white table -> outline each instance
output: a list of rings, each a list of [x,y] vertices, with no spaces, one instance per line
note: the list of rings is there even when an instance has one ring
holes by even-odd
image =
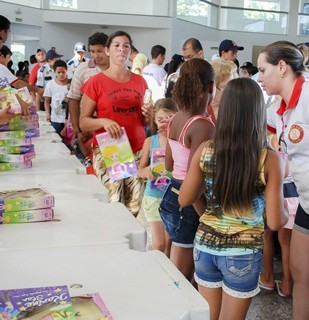
[[[107,203],[109,199],[108,195],[108,191],[98,179],[95,175],[83,175],[70,172],[46,172],[42,173],[38,172],[31,172],[24,169],[23,174],[17,174],[13,176],[4,172],[0,175],[1,186],[1,190],[26,189],[32,187],[42,187],[54,195],[56,200],[65,199],[69,200],[77,198],[79,200],[83,200],[87,201],[92,199],[97,200],[100,202]]]
[[[209,307],[207,303],[183,276],[162,253],[155,251],[145,253],[128,250],[125,245],[94,245],[90,246],[73,246],[69,248],[23,248],[19,250],[0,250],[1,271],[0,276],[0,288],[4,289],[62,285],[80,284],[83,288],[70,288],[71,295],[79,295],[84,293],[99,292],[113,316],[115,320],[205,320],[209,319]]]
[[[70,155],[70,151],[60,139],[60,141],[47,139],[48,138],[36,138],[31,140],[34,145],[34,149],[37,156],[47,155],[46,156],[53,154],[57,154],[61,153],[63,154]]]
[[[6,224],[0,225],[0,248],[4,249],[33,248],[40,248],[65,247],[104,244],[119,244],[126,243],[127,247],[136,250],[145,251],[146,243],[146,230],[132,215],[125,206],[120,203],[106,204],[93,200],[81,200],[73,196],[67,199],[56,198],[55,213],[55,221],[31,223],[11,224]]]
[[[86,174],[86,169],[75,156],[63,153],[54,153],[52,152],[47,154],[39,153],[36,158],[32,160],[32,168],[13,170],[4,172],[0,172],[0,176],[3,174],[19,175],[21,174],[44,173],[64,173],[68,172],[82,174]]]

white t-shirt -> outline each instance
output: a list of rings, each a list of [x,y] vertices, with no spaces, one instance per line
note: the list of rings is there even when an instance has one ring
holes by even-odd
[[[1,64],[0,65],[0,77],[3,78],[3,77],[7,78],[8,81],[11,86],[17,79],[18,81],[18,79],[15,75],[14,76],[11,72],[7,67]]]
[[[268,115],[267,120],[268,129],[272,132],[276,132],[277,136],[279,137],[283,130],[283,138],[287,145],[287,152],[290,166],[289,168],[292,174],[299,195],[300,203],[305,212],[309,215],[309,191],[308,187],[309,175],[309,81],[305,81],[302,86],[301,93],[298,101],[296,107],[286,110],[281,117],[277,112],[280,104],[272,106],[267,110]]]
[[[56,83],[55,79],[54,79],[50,81],[46,85],[43,96],[46,97],[51,97],[51,120],[52,122],[61,123],[65,123],[66,113],[66,108],[63,108],[62,103],[63,99],[67,96],[68,92],[67,85],[60,85]]]
[[[144,67],[144,68],[142,72],[143,77],[144,75],[153,77],[157,82],[159,86],[161,85],[166,76],[166,72],[163,68],[156,64],[152,63],[151,63]]]

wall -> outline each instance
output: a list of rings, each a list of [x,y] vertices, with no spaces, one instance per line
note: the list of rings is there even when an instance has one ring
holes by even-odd
[[[304,36],[297,36],[298,5],[298,1],[290,1],[290,10],[288,31],[288,35],[282,35],[242,32],[217,30],[201,26],[201,25],[180,20],[176,18],[176,0],[169,0],[170,14],[174,18],[162,17],[152,17],[133,15],[127,15],[107,14],[91,12],[86,13],[50,10],[40,10],[12,4],[5,3],[0,1],[1,7],[1,13],[14,22],[16,17],[21,17],[25,25],[40,26],[40,45],[47,49],[52,46],[56,46],[57,50],[68,59],[72,56],[74,44],[79,41],[87,43],[88,37],[95,31],[100,30],[108,34],[116,30],[122,29],[129,32],[139,50],[145,53],[150,59],[150,48],[155,44],[161,44],[167,48],[167,60],[175,53],[181,53],[181,47],[184,41],[190,37],[195,37],[200,40],[204,48],[206,58],[210,59],[212,54],[216,53],[216,48],[223,39],[231,39],[245,47],[244,51],[239,53],[239,59],[240,63],[251,60],[252,56],[253,46],[264,46],[274,41],[281,40],[288,40],[295,43],[306,42],[308,38]],[[18,16],[14,13],[17,8],[21,8],[22,14]],[[108,26],[108,29],[101,29],[97,26]]]

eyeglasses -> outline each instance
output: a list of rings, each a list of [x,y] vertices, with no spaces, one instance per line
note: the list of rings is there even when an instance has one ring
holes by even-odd
[[[282,131],[279,137],[278,143],[279,145],[279,151],[284,153],[287,154],[287,145],[284,139],[284,131]]]
[[[195,57],[195,55],[201,50],[199,50],[195,51],[193,54],[186,56],[184,56],[184,60],[186,61],[191,59]]]

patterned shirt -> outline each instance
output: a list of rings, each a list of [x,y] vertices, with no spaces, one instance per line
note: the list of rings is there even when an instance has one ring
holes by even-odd
[[[76,69],[73,76],[68,97],[69,98],[76,100],[81,100],[82,93],[81,93],[80,89],[83,84],[84,83],[91,77],[101,72],[102,71],[99,67],[95,65],[95,63],[93,59],[91,59],[91,60],[81,63]]]
[[[200,224],[195,239],[195,247],[200,250],[215,255],[235,255],[248,254],[254,251],[262,250],[263,246],[264,219],[265,207],[265,198],[264,193],[265,189],[264,170],[264,162],[268,151],[264,148],[261,156],[260,167],[256,182],[256,193],[253,199],[251,213],[253,218],[243,217],[238,217],[225,214],[221,206],[217,203],[213,193],[214,168],[213,157],[214,150],[213,141],[209,141],[205,146],[201,156],[200,165],[205,179],[206,187],[206,191],[207,207],[204,213],[200,219]]]

